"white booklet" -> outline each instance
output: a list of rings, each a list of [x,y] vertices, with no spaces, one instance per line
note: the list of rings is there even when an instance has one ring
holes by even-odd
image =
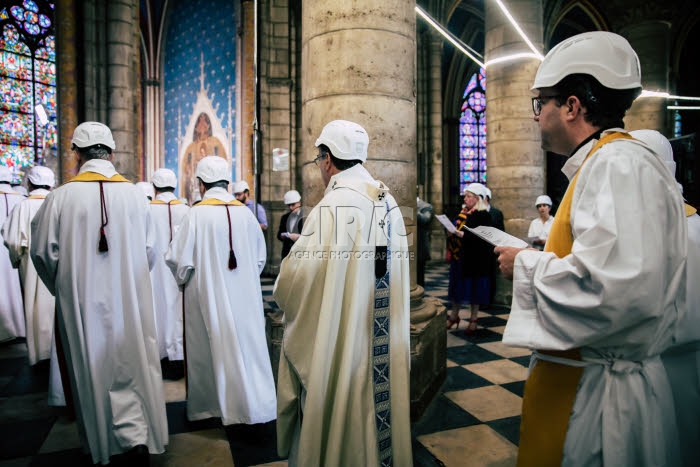
[[[444,214],[440,214],[435,216],[440,223],[444,226],[447,231],[451,233],[455,233],[457,231],[455,227],[448,217]]]
[[[528,243],[519,238],[511,235],[494,227],[486,226],[477,226],[479,227],[472,228],[466,227],[469,231],[495,246],[509,246],[519,248],[525,248],[529,247]]]

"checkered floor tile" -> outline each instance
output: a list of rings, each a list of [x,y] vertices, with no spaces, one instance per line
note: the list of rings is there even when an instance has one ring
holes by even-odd
[[[467,336],[464,332],[468,324],[468,309],[460,312],[462,320],[458,328],[447,331],[447,377],[439,393],[426,410],[421,419],[412,425],[414,465],[419,466],[506,466],[515,465],[519,432],[521,401],[530,352],[524,349],[506,347],[500,342],[509,312],[507,308],[494,306],[480,312],[477,332]],[[70,420],[64,410],[47,406],[48,365],[44,362],[29,368],[25,343],[19,340],[11,343],[0,344],[0,467],[80,465],[82,452],[75,422]],[[217,418],[190,423],[186,418],[184,380],[163,381],[170,436],[166,454],[150,457],[153,466],[245,466],[254,465],[285,466],[287,462],[276,455],[275,422],[252,427],[242,426],[223,427]],[[427,294],[444,301],[449,308],[447,297],[448,269],[446,264],[430,264],[426,271],[425,289]],[[266,310],[278,309],[272,297],[274,279],[262,278],[262,292]]]

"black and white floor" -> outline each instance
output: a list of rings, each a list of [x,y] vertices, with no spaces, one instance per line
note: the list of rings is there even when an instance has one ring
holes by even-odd
[[[501,341],[509,310],[500,306],[479,313],[479,330],[468,337],[463,333],[468,323],[468,310],[462,310],[460,329],[447,331],[447,378],[440,392],[419,421],[412,426],[414,462],[415,466],[515,466],[523,388],[529,361],[529,350],[505,347]],[[0,467],[81,465],[81,449],[75,422],[69,421],[64,410],[47,406],[48,361],[32,367],[27,364],[26,345],[22,340],[0,345]],[[252,428],[244,426],[222,427],[218,418],[191,423],[186,420],[184,380],[164,382],[170,438],[166,453],[150,457],[153,466],[219,466],[286,465],[286,461],[277,457],[274,422]],[[429,265],[426,274],[425,292],[447,302],[448,267],[444,264]],[[273,279],[262,279],[263,297],[270,307],[277,308],[272,298]]]

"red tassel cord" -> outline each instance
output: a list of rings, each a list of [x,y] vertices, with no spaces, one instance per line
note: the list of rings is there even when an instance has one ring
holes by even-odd
[[[100,236],[98,248],[99,252],[108,252],[108,246],[104,228],[108,225],[108,218],[105,200],[104,196],[103,183],[102,181],[99,182],[100,192],[101,218]]]
[[[170,235],[170,242],[172,242],[172,222],[171,205],[172,201],[170,202],[169,202],[167,206],[168,206],[169,223]]]
[[[229,243],[230,249],[228,263],[228,267],[231,271],[237,268],[237,260],[233,249],[232,240],[232,226],[230,216],[229,206],[227,204],[225,207],[226,209],[229,227]]]

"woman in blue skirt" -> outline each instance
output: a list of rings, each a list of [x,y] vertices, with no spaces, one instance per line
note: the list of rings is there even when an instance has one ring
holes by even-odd
[[[477,317],[480,305],[490,304],[491,270],[493,266],[493,247],[485,241],[467,231],[466,227],[491,226],[491,218],[483,199],[485,193],[484,186],[478,183],[472,183],[463,191],[464,205],[455,223],[457,232],[448,236],[448,250],[450,254],[450,266],[448,295],[452,303],[452,309],[447,322],[447,330],[460,323],[459,313],[460,307],[469,304],[471,313],[469,323],[466,329],[467,334],[475,333],[477,326]]]

